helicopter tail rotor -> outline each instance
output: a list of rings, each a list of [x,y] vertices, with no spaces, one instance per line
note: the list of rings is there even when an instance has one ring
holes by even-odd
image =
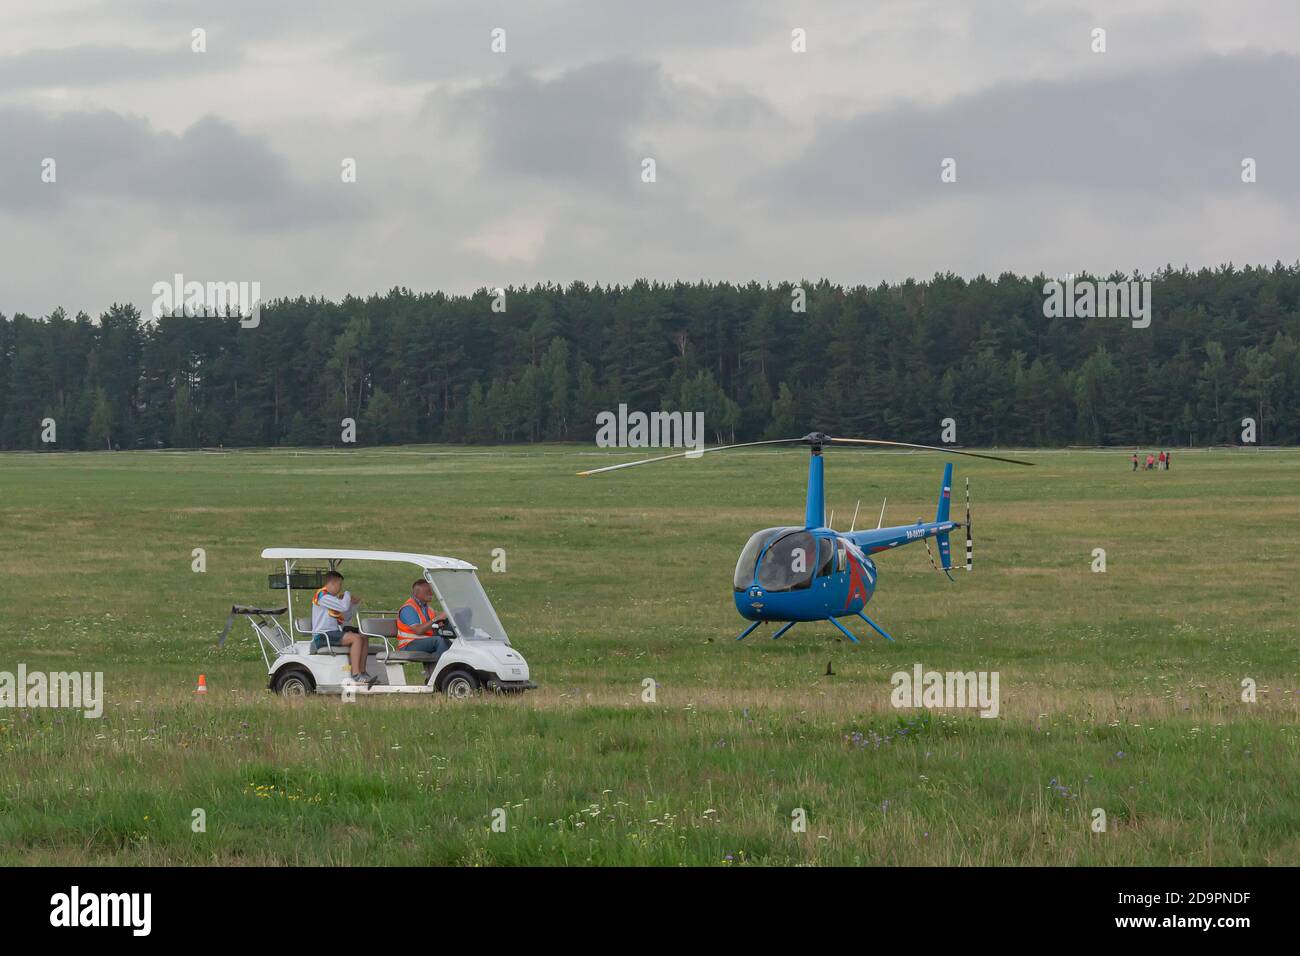
[[[927,555],[933,570],[938,571],[942,570],[948,578],[949,581],[954,581],[950,572],[951,563],[947,561],[948,557],[946,546],[942,553],[945,560],[945,566],[941,567],[935,562],[934,556],[928,538],[924,540]],[[944,538],[946,543],[946,534],[938,537]]]

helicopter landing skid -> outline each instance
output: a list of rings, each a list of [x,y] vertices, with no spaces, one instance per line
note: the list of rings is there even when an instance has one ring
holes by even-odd
[[[775,640],[779,638],[790,629],[794,626],[796,622],[790,621],[780,628],[772,635],[771,639]]]
[[[891,642],[895,642],[893,638],[862,612],[858,611],[858,615],[878,633]]]
[[[827,617],[826,619],[836,627],[854,643],[859,643],[858,638],[838,621],[833,617]]]
[[[786,623],[773,634],[771,638],[774,640],[779,638],[798,622],[791,621]],[[744,630],[736,639],[738,641],[742,640],[755,630],[764,621],[756,621]]]
[[[863,620],[874,630],[889,641],[895,641],[892,637],[861,611],[856,611],[857,615]],[[858,638],[835,618],[829,616],[825,619],[830,622],[854,643],[860,643]],[[791,621],[786,623],[771,636],[772,640],[779,639],[798,622]],[[755,621],[736,637],[736,641],[742,640],[754,631],[764,621]]]

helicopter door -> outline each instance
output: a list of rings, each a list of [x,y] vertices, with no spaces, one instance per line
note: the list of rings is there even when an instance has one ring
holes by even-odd
[[[834,566],[836,542],[834,538],[826,537],[818,539],[819,555],[817,577],[824,577],[831,574]]]

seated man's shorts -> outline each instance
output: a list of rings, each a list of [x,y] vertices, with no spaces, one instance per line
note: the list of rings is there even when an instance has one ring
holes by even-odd
[[[340,630],[334,630],[315,634],[313,638],[313,649],[319,649],[326,645],[328,637],[328,643],[332,646],[341,646],[344,633],[359,633],[358,629],[354,626],[346,625]]]

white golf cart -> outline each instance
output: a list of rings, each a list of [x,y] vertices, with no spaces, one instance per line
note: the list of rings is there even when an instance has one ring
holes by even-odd
[[[444,693],[451,698],[466,698],[482,688],[496,692],[519,692],[534,688],[526,661],[512,646],[471,564],[450,557],[383,551],[269,548],[262,552],[262,558],[283,562],[284,571],[269,575],[272,589],[286,591],[286,606],[272,609],[242,605],[233,606],[220,642],[224,641],[236,616],[248,617],[268,667],[269,687],[285,697],[324,694]],[[440,655],[397,649],[396,611],[357,610],[355,625],[370,639],[367,671],[379,679],[371,687],[351,681],[347,648],[328,642],[316,648],[311,627],[310,598],[306,602],[307,616],[294,617],[293,591],[314,591],[324,585],[325,575],[346,560],[406,563],[418,567],[449,619],[439,633],[450,641],[450,648]],[[423,683],[407,684],[405,666],[422,665]],[[290,633],[279,619],[286,614],[294,633]]]

